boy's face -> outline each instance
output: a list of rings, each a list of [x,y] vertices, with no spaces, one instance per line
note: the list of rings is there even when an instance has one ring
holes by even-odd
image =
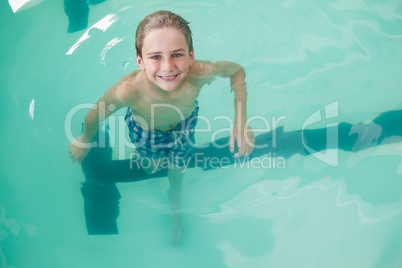
[[[139,68],[145,72],[148,79],[164,91],[171,91],[175,89],[183,82],[187,75],[190,67],[194,60],[194,51],[188,52],[188,45],[183,34],[179,30],[172,28],[166,28],[153,30],[147,34],[143,41],[142,54],[142,59],[137,53],[137,64]]]

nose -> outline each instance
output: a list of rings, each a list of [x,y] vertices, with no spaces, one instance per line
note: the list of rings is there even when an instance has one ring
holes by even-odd
[[[164,59],[164,60],[162,64],[162,70],[165,72],[172,72],[174,69],[174,63],[172,59],[171,58],[168,58]]]

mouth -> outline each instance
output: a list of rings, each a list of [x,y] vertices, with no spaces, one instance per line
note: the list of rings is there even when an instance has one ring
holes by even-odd
[[[164,81],[168,82],[173,81],[180,75],[178,74],[170,76],[157,76]]]

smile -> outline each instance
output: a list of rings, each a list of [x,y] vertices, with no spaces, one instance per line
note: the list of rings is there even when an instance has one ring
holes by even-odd
[[[179,74],[171,76],[157,76],[160,78],[165,81],[169,82],[175,80],[178,76]]]

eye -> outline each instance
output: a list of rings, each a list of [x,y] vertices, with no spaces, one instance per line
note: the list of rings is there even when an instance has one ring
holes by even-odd
[[[179,53],[174,53],[176,54],[172,54],[173,59],[174,58],[178,58],[183,56],[183,54]]]
[[[155,56],[151,56],[150,59],[157,60],[161,58],[161,56],[159,55],[153,55]]]

